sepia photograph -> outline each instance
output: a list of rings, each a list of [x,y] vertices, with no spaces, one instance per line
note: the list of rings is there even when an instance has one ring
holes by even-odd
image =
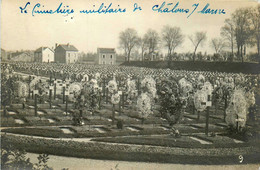
[[[1,170],[162,170],[185,169],[233,170],[237,169],[248,170],[260,170],[260,0],[81,0],[0,0],[0,20],[1,34],[0,38],[1,86],[0,130]]]

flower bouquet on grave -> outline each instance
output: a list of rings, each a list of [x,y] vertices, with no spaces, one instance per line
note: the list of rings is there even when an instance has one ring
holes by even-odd
[[[100,92],[101,91],[97,83],[96,79],[91,79],[90,81],[85,84],[84,89],[84,95],[86,100],[86,104],[88,107],[92,115],[93,114],[94,114],[99,105],[98,106],[99,102],[99,98]]]
[[[152,113],[151,106],[152,103],[151,100],[150,96],[146,93],[143,93],[138,97],[137,102],[137,108],[139,112],[140,115],[139,115],[142,119],[142,124],[144,124],[144,120]]]
[[[18,81],[17,84],[17,91],[16,93],[21,102],[23,106],[23,109],[25,109],[25,106],[26,98],[28,95],[29,88],[28,84],[24,83],[25,82]]]
[[[193,98],[192,96],[193,88],[191,83],[184,78],[180,79],[178,83],[179,85],[180,90],[180,94],[181,98],[180,96],[181,101],[183,104],[183,108],[187,108],[186,107],[188,103],[189,98]]]
[[[196,81],[197,85],[197,89],[201,89],[204,84],[205,80],[205,78],[202,74],[198,74],[200,75],[197,77],[197,83]]]
[[[204,111],[206,109],[207,105],[205,104],[208,100],[208,95],[212,96],[211,95],[213,91],[213,88],[211,84],[212,83],[206,82],[205,82],[201,89],[197,91],[194,95],[194,103],[195,107],[198,112],[198,120],[200,116],[199,112]]]
[[[42,103],[46,102],[48,100],[49,88],[49,84],[47,82],[39,80],[37,84],[35,84],[35,88],[32,88],[34,89],[36,88],[38,90],[39,102]]]
[[[169,121],[170,126],[172,126],[180,121],[182,118],[183,112],[182,114],[183,109],[182,109],[184,104],[182,100],[178,83],[175,80],[167,78],[169,79],[162,80],[161,87],[162,88],[158,89],[158,93],[160,102],[160,111],[163,118],[167,119],[168,123]]]
[[[114,80],[110,80],[108,83],[107,87],[110,94],[112,94],[116,93],[118,89],[117,82],[113,79]]]
[[[114,76],[113,80],[112,81],[111,79],[110,81],[109,81],[107,86],[108,90],[108,92],[109,92],[111,96],[112,112],[112,124],[114,124],[115,118],[115,105],[119,103],[120,101],[120,94],[118,92],[118,88],[117,83]]]
[[[132,109],[132,104],[134,104],[134,100],[135,101],[137,100],[138,92],[136,88],[136,84],[135,80],[131,80],[129,79],[131,78],[127,79],[127,89],[126,87],[127,101],[128,103],[131,107]]]
[[[76,108],[76,104],[77,100],[76,100],[81,93],[82,86],[81,83],[75,82],[71,84],[70,84],[68,88],[69,95],[68,96],[69,101],[73,102],[74,104],[74,108]]]
[[[256,112],[257,112],[255,101],[255,96],[253,91],[251,89],[249,92],[248,90],[245,94],[245,96],[247,104],[247,113],[250,120],[255,121]]]
[[[235,128],[239,131],[243,129],[245,127],[247,118],[247,103],[244,90],[240,89],[235,89],[231,97],[231,99],[227,109],[226,110],[226,122],[230,127]]]
[[[206,91],[202,90],[199,90],[195,92],[194,97],[194,105],[195,107],[198,112],[198,118],[197,118],[199,121],[200,117],[200,112],[204,111],[206,108],[207,107],[206,104],[202,104],[207,102],[207,95]]]
[[[223,98],[223,90],[221,86],[216,86],[213,91],[212,94],[212,101],[215,105],[215,114],[217,113],[218,105],[218,104],[222,102]]]
[[[146,94],[150,97],[152,108],[151,106],[151,110],[153,110],[153,107],[155,103],[155,99],[159,96],[157,96],[156,83],[154,79],[150,76],[148,76],[144,78],[141,82],[141,88],[143,93],[148,93]]]

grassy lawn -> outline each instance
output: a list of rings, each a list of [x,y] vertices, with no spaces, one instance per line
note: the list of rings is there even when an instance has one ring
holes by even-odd
[[[149,146],[139,145],[133,145],[115,144],[95,142],[79,142],[71,140],[62,140],[58,139],[56,140],[52,139],[36,138],[21,136],[13,136],[8,134],[6,135],[2,135],[1,140],[3,146],[7,144],[11,144],[15,146],[28,152],[40,153],[44,153],[56,155],[96,159],[109,160],[143,161],[148,162],[182,163],[183,164],[222,164],[220,165],[229,164],[240,164],[238,157],[241,153],[245,159],[242,164],[255,163],[259,163],[260,152],[259,148],[252,147],[226,148],[190,148],[168,147]],[[183,142],[180,138],[180,143]],[[149,139],[145,140],[149,142]]]
[[[214,142],[211,144],[202,144],[198,141],[190,139],[191,136],[182,136],[178,138],[174,137],[170,135],[161,135],[159,136],[137,136],[125,137],[105,138],[96,138],[92,140],[95,141],[107,142],[116,143],[125,143],[130,144],[151,145],[156,146],[171,147],[192,148],[229,148],[242,147],[246,147],[252,145],[252,143],[236,143],[231,139],[227,137],[220,136],[212,137],[206,137],[206,135],[191,135],[195,137]]]

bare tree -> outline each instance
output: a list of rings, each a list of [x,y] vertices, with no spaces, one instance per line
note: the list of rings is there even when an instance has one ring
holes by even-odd
[[[144,38],[139,38],[139,44],[141,51],[142,62],[143,60],[144,62],[144,54],[145,52],[148,48],[147,44],[148,44],[145,40]]]
[[[171,63],[172,60],[172,55],[177,47],[181,45],[183,43],[184,39],[184,35],[182,33],[180,28],[178,27],[172,27],[167,25],[166,27],[165,25],[162,31],[162,39],[164,42],[164,46],[168,48],[168,56]]]
[[[232,19],[235,25],[235,35],[238,52],[238,55],[240,55],[241,61],[244,62],[244,58],[243,55],[245,54],[246,50],[246,45],[250,43],[250,39],[252,35],[252,30],[251,26],[252,26],[250,18],[250,14],[251,10],[248,8],[239,8],[241,9],[237,9],[232,15]]]
[[[232,20],[231,19],[227,19],[224,21],[225,25],[221,28],[221,36],[225,38],[228,41],[231,48],[232,57],[231,60],[233,61],[234,52],[235,38],[235,26]]]
[[[213,49],[214,49],[216,54],[218,54],[222,51],[226,44],[221,38],[213,38],[211,41],[211,45]]]
[[[136,30],[131,28],[127,28],[125,31],[121,32],[120,33],[119,39],[120,41],[120,47],[124,49],[126,57],[127,57],[127,61],[129,62],[130,61],[130,57],[132,49],[136,46],[138,45],[139,38],[138,37],[137,32]]]
[[[259,59],[258,57],[259,61],[260,64],[260,5],[258,5],[252,12],[252,18],[251,16],[253,28],[253,39],[255,45],[256,43],[257,48],[257,52]]]
[[[150,55],[155,52],[158,48],[159,43],[160,39],[159,35],[155,30],[149,29],[145,35],[144,36],[144,40],[147,46],[148,50],[148,54]]]
[[[206,36],[206,32],[197,32],[196,31],[195,36],[190,35],[189,38],[192,43],[193,44],[195,48],[194,47],[193,59],[193,63],[195,60],[196,51],[199,45],[200,45],[202,46],[204,42],[205,42],[207,37]]]

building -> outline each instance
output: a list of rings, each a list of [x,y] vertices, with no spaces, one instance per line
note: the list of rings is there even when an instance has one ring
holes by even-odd
[[[76,63],[78,61],[79,57],[78,50],[75,46],[69,44],[63,45],[65,44],[61,44],[57,46],[57,44],[56,43],[55,48],[54,61],[57,63],[67,63],[65,64]]]
[[[41,47],[37,49],[34,53],[34,61],[37,62],[54,62],[54,51],[47,47]]]
[[[97,64],[101,64],[114,65],[116,64],[116,53],[114,48],[98,48],[97,51],[97,55],[95,63]]]
[[[7,59],[7,52],[3,49],[1,47],[1,61],[6,61]]]
[[[159,60],[159,53],[157,52],[151,52],[149,53],[145,53],[144,55],[144,59],[148,61],[155,61]]]
[[[34,58],[33,60],[34,56],[33,58],[33,52],[29,51],[23,51],[19,52],[16,52],[8,54],[8,58],[10,61],[14,61],[27,62],[33,62]]]

